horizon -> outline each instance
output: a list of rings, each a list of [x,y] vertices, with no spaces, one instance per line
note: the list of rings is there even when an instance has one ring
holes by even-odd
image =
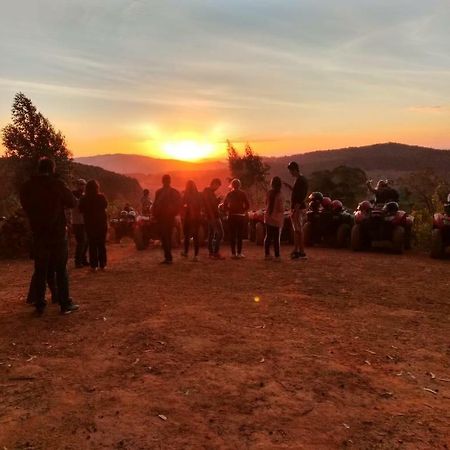
[[[396,142],[442,149],[450,149],[450,88],[448,84],[450,39],[447,30],[450,8],[440,0],[425,3],[415,0],[364,2],[345,0],[337,4],[331,0],[307,1],[300,4],[280,4],[274,0],[252,5],[236,0],[205,5],[197,0],[186,1],[175,9],[168,3],[111,0],[106,8],[101,0],[73,0],[69,5],[43,0],[39,5],[20,0],[4,7],[0,22],[0,56],[3,62],[0,77],[0,129],[10,122],[10,109],[15,92],[22,91],[65,137],[74,157],[122,153],[177,160],[220,160],[224,158],[227,138],[240,149],[248,142],[260,156],[273,157],[330,149],[364,146],[371,142]]]

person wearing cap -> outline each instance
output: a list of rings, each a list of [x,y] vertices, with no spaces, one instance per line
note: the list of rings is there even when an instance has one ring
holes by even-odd
[[[375,189],[372,184],[373,180],[368,180],[366,184],[367,184],[368,190],[375,195],[375,203],[380,204],[390,202],[390,201],[397,202],[399,201],[399,194],[396,190],[389,186],[388,180],[379,180]]]
[[[285,185],[291,189],[291,219],[294,232],[294,249],[291,255],[291,259],[306,259],[304,248],[303,224],[306,213],[306,204],[305,202],[308,190],[308,183],[306,177],[300,173],[299,165],[293,161],[288,164],[288,169],[292,177],[296,178],[293,187],[285,183]]]
[[[80,212],[79,205],[80,199],[84,196],[86,184],[86,180],[79,178],[76,183],[76,189],[72,191],[76,201],[76,205],[71,211],[71,227],[76,243],[75,255],[74,256],[76,268],[81,268],[89,265],[87,257],[88,244],[84,220],[83,214]]]
[[[220,254],[220,246],[224,236],[223,224],[220,217],[219,208],[220,199],[216,194],[216,193],[222,184],[220,179],[214,178],[210,183],[210,185],[204,189],[202,195],[205,214],[208,224],[208,242],[209,258],[215,260],[222,260],[226,259]]]
[[[237,178],[232,180],[231,185],[232,190],[227,195],[223,203],[223,209],[228,215],[228,220],[230,235],[230,243],[232,258],[237,259],[241,259],[245,257],[242,252],[243,242],[243,236],[246,216],[250,206],[247,196],[244,191],[241,190],[241,181]]]
[[[152,202],[150,198],[150,193],[149,189],[144,189],[143,191],[143,195],[141,199],[141,214],[145,216],[149,216],[151,212],[152,204]]]

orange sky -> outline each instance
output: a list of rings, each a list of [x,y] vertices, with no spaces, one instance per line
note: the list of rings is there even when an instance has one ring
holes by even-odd
[[[176,9],[168,2],[142,2],[134,0],[75,0],[68,2],[18,0],[6,3],[0,16],[0,128],[8,122],[14,93],[23,91],[65,136],[75,156],[109,153],[138,153],[161,157],[223,157],[226,138],[242,146],[248,141],[261,155],[278,155],[391,141],[450,149],[450,36],[448,29],[450,10],[448,3],[440,0],[378,0],[374,2],[322,0],[245,2],[233,0],[206,3],[193,0],[182,1]]]

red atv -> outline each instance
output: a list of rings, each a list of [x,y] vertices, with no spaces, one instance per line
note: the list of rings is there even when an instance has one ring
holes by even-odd
[[[254,242],[258,245],[264,245],[265,233],[264,216],[265,210],[261,208],[260,210],[254,211],[249,212],[249,221],[248,232],[249,240]],[[280,238],[281,242],[285,242],[293,245],[293,231],[291,219],[291,214],[288,209],[284,214],[284,222]]]
[[[385,204],[374,204],[368,201],[364,201],[359,204],[355,214],[355,223],[352,229],[351,236],[351,248],[355,251],[359,251],[373,247],[389,246],[396,253],[402,254],[405,249],[411,249],[411,235],[414,218],[409,214],[399,209],[398,203],[392,201]]]
[[[436,258],[445,258],[446,252],[450,246],[450,193],[444,206],[444,213],[438,213],[434,214],[433,221],[432,239],[431,246],[431,257]]]
[[[344,208],[342,202],[338,200],[332,200],[328,197],[323,197],[322,193],[318,192],[314,192],[308,197],[309,203],[306,221],[303,228],[304,234],[304,241],[306,246],[311,246],[324,243],[326,245],[337,247],[339,248],[348,247],[350,240],[351,231],[354,221],[353,214],[348,213]]]

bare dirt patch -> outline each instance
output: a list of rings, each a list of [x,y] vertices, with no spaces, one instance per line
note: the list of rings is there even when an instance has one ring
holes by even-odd
[[[446,448],[450,445],[450,327],[449,264],[418,255],[357,254],[326,249],[312,249],[308,262],[268,262],[261,260],[261,249],[248,244],[246,261],[177,261],[172,267],[158,266],[159,250],[137,253],[131,244],[110,246],[111,266],[107,273],[92,274],[87,271],[71,271],[72,295],[81,306],[80,312],[63,318],[52,305],[42,318],[35,318],[24,302],[31,265],[28,261],[0,262],[0,448],[57,450],[104,449],[237,449],[301,448],[415,449]]]

